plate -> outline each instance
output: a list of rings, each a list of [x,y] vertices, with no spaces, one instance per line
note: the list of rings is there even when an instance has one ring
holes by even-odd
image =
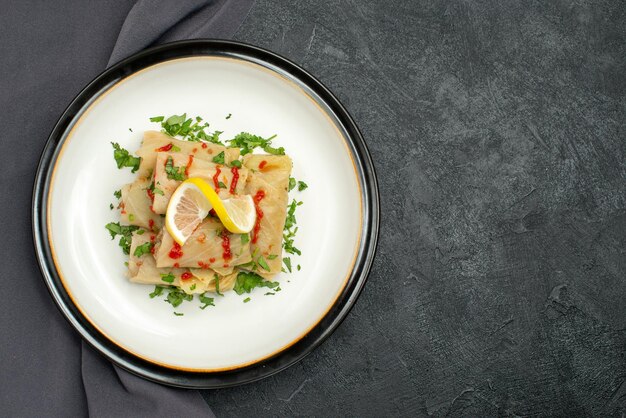
[[[33,225],[35,248],[45,282],[61,312],[89,344],[119,366],[148,379],[180,387],[211,388],[230,386],[261,379],[294,364],[321,343],[343,321],[362,289],[375,254],[379,217],[378,189],[372,161],[355,123],[332,93],[302,68],[271,52],[243,43],[214,40],[198,40],[167,44],[141,52],[108,69],[88,85],[67,108],[48,139],[37,170],[33,202]],[[125,257],[103,226],[120,218],[108,205],[114,201],[113,192],[134,179],[129,170],[117,170],[112,154],[111,141],[133,151],[139,147],[143,131],[157,127],[149,117],[184,113],[201,116],[228,139],[243,130],[266,137],[276,134],[273,146],[283,146],[294,163],[293,176],[308,183],[309,189],[289,196],[305,202],[297,211],[299,230],[295,243],[303,254],[291,260],[302,269],[278,276],[282,290],[271,296],[256,288],[247,304],[234,291],[216,299],[215,307],[200,311],[197,299],[176,309],[185,316],[175,316],[171,307],[159,298],[148,298],[153,287],[130,283],[125,276]]]

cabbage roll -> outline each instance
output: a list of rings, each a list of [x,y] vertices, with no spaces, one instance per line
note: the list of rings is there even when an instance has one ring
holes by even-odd
[[[283,231],[286,218],[288,199],[288,187],[292,164],[291,159],[287,156],[247,154],[243,160],[243,165],[251,171],[246,185],[245,192],[253,197],[257,211],[257,219],[256,224],[251,234],[250,250],[257,265],[256,273],[267,279],[271,278],[282,270],[282,249]],[[258,264],[258,260],[262,256],[265,261],[269,270]]]
[[[142,144],[136,154],[141,157],[141,161],[138,173],[139,177],[148,177],[154,168],[158,152],[167,152],[173,150],[188,155],[193,154],[196,159],[208,161],[212,161],[219,153],[224,152],[225,163],[228,164],[233,160],[239,158],[239,148],[227,148],[222,145],[206,142],[193,142],[176,139],[164,133],[156,131],[145,131]]]
[[[121,201],[120,205],[121,213],[121,222],[125,224],[135,225],[141,227],[152,230],[161,228],[163,224],[163,218],[150,209],[151,201],[147,191],[151,181],[141,178],[134,182],[125,186],[121,190]]]
[[[216,280],[219,281],[219,290],[220,292],[232,289],[236,280],[237,273],[231,273],[226,276],[219,275],[214,271],[210,269],[203,270],[199,269],[175,268],[157,268],[155,260],[151,253],[147,253],[138,257],[134,254],[137,247],[155,240],[155,235],[148,232],[141,234],[135,232],[132,237],[129,261],[128,266],[128,274],[130,281],[142,284],[148,284],[166,286],[177,286],[187,293],[190,294],[216,291]],[[164,281],[161,275],[170,275],[174,276],[171,283]]]
[[[166,165],[171,157],[171,169],[185,172],[185,177],[198,177],[202,178],[214,187],[222,199],[232,196],[230,192],[235,172],[238,177],[233,190],[234,194],[239,194],[243,193],[248,174],[248,170],[244,168],[232,168],[195,158],[193,154],[188,155],[181,153],[177,153],[159,152],[156,158],[156,162],[154,170],[154,195],[153,210],[158,214],[165,214],[170,199],[173,193],[181,181],[169,178],[166,169]],[[222,189],[219,183],[222,183]],[[217,173],[218,177],[214,178]],[[217,187],[215,184],[217,179]]]
[[[249,240],[238,234],[232,234],[226,230],[220,221],[216,218],[208,217],[195,230],[182,247],[176,243],[171,236],[165,229],[157,236],[154,254],[157,267],[171,267],[175,265],[179,267],[189,267],[219,269],[228,269],[234,266],[247,263],[251,260]],[[219,272],[229,272],[229,270],[222,270]]]

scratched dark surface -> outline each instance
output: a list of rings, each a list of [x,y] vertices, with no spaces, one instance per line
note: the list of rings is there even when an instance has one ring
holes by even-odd
[[[369,146],[378,171],[382,205],[382,225],[378,255],[365,290],[347,320],[320,348],[294,367],[264,381],[236,388],[203,393],[218,416],[301,415],[334,416],[626,416],[626,4],[613,1],[483,1],[322,1],[258,1],[235,38],[275,50],[304,66],[335,92],[356,119]]]

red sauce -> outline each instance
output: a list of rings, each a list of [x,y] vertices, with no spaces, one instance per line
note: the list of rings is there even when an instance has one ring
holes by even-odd
[[[222,234],[222,238],[223,258],[224,260],[228,260],[232,258],[231,250],[230,246],[230,242],[228,234],[224,231]]]
[[[193,155],[189,155],[189,157],[187,165],[185,169],[185,176],[188,177],[189,177],[189,170],[191,167],[193,163],[193,159],[194,159]]]
[[[230,187],[230,194],[234,194],[239,177],[238,168],[236,167],[232,167],[231,170],[231,172],[233,176],[232,181]]]
[[[155,235],[151,235],[150,237],[150,241],[152,244],[150,248],[150,251],[153,256],[154,254],[156,249],[154,245],[156,237]]]
[[[221,169],[219,165],[216,168],[216,172],[214,176],[213,177],[214,187],[216,192],[219,192],[220,187],[219,186],[219,174],[221,173]]]
[[[208,269],[210,268],[209,264],[201,262],[200,260],[198,263],[198,264],[201,269]]]
[[[156,152],[165,152],[169,151],[173,148],[173,144],[171,143],[168,144],[162,147],[155,149]]]
[[[149,222],[149,227],[151,230],[155,228],[154,227],[155,224],[153,219],[150,219]]]
[[[154,202],[155,196],[152,190],[148,188],[149,189],[146,189],[148,195],[151,201]]]
[[[183,253],[181,247],[178,243],[174,242],[174,244],[172,248],[169,253],[169,257],[173,259],[178,259],[182,257],[183,255]]]
[[[256,243],[258,238],[258,234],[260,229],[260,222],[264,215],[262,209],[261,211],[260,204],[261,200],[265,197],[265,193],[263,190],[259,190],[256,194],[253,199],[257,216],[256,219],[255,225],[253,230],[252,243]]]
[[[215,262],[215,258],[210,258],[209,261],[209,263],[214,263]]]
[[[259,164],[259,166],[258,166],[261,171],[265,166],[266,166],[267,162],[266,160],[262,160]]]
[[[202,143],[202,145],[201,145],[203,149],[206,149],[207,148],[207,144],[206,143]]]
[[[175,268],[179,268],[180,266],[181,265],[177,262],[178,263],[174,263],[173,267]]]
[[[224,268],[228,268],[229,266],[230,265],[226,263],[224,264],[223,265]]]
[[[197,151],[197,148],[193,148],[192,151],[194,153],[198,152]]]
[[[192,274],[189,272],[184,272],[181,276],[181,280],[187,280],[192,278]]]

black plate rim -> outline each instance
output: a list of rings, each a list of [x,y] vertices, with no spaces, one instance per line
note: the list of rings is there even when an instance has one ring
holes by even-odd
[[[273,52],[243,42],[214,39],[202,39],[173,42],[144,50],[108,68],[87,85],[73,100],[63,113],[48,138],[41,155],[33,187],[32,208],[33,241],[39,266],[46,286],[61,313],[79,333],[85,341],[112,362],[134,374],[159,383],[184,388],[210,389],[234,386],[259,380],[284,370],[308,355],[336,330],[354,305],[365,284],[375,256],[378,238],[380,217],[379,191],[374,165],[364,140],[354,121],[340,101],[318,80],[300,66]],[[97,330],[78,310],[63,287],[53,262],[47,234],[47,201],[52,170],[62,144],[77,116],[96,98],[97,94],[122,79],[146,67],[168,60],[199,55],[213,55],[237,57],[264,64],[286,76],[313,94],[313,98],[322,102],[342,128],[353,158],[361,186],[361,193],[363,217],[361,239],[353,270],[342,292],[328,312],[304,337],[273,356],[245,367],[219,372],[196,372],[173,369],[155,364],[135,356],[115,344]]]

